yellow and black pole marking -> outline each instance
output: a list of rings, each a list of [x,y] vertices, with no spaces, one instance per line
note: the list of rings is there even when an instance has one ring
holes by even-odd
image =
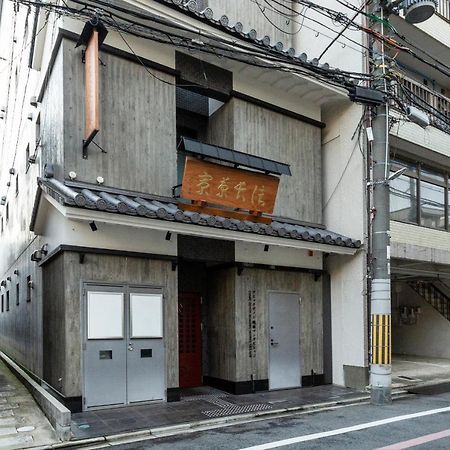
[[[391,315],[385,314],[372,314],[371,333],[372,338],[371,343],[371,364],[376,364],[380,365],[387,364],[391,364]]]

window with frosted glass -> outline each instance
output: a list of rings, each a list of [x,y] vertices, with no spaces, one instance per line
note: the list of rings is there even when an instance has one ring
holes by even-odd
[[[421,180],[420,185],[420,208],[421,216],[420,225],[441,229],[445,229],[445,188]]]
[[[417,223],[417,180],[405,175],[403,175],[390,182],[390,216],[392,220]]]

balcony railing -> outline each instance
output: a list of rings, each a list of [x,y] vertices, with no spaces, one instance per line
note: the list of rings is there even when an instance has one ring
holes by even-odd
[[[408,78],[403,78],[400,83],[396,88],[396,93],[404,105],[412,105],[416,104],[419,108],[425,111],[429,111],[428,115],[430,119],[430,124],[450,134],[450,99],[438,93],[431,90],[422,84]]]
[[[438,2],[437,13],[441,16],[450,21],[450,4],[449,0],[438,0]]]

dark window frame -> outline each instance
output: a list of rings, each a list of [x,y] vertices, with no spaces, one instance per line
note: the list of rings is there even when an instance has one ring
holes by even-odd
[[[6,311],[7,313],[10,309],[10,292],[8,289],[6,292]]]
[[[17,307],[20,303],[20,284],[18,281],[16,284],[16,305]]]
[[[407,170],[402,174],[416,180],[416,196],[415,200],[416,218],[415,222],[397,219],[390,219],[399,222],[413,224],[426,228],[442,231],[450,231],[449,210],[450,206],[449,202],[450,188],[449,176],[450,170],[446,170],[438,169],[426,163],[415,161],[395,155],[396,156],[392,156],[390,171],[394,172],[406,166]],[[444,188],[444,228],[435,227],[422,224],[422,213],[421,208],[422,188],[421,181]],[[431,172],[443,176],[443,182],[432,177],[428,176],[426,172]]]

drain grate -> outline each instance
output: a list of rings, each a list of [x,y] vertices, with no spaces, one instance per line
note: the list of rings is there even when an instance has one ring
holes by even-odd
[[[260,404],[238,405],[234,405],[228,404],[230,405],[219,409],[207,411],[203,411],[202,414],[203,414],[210,418],[221,417],[232,415],[240,414],[258,411],[268,410],[272,409],[272,406],[268,404]]]

